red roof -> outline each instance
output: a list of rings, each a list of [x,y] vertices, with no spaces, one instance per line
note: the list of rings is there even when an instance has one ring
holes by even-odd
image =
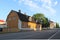
[[[0,22],[6,22],[4,20],[0,20]]]

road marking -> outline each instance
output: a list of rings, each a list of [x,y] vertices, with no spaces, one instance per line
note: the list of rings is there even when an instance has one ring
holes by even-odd
[[[48,40],[49,40],[57,34],[57,32],[53,34]]]

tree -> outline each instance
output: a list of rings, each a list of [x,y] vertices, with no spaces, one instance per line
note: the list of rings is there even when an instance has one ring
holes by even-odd
[[[34,14],[33,17],[38,20],[41,18],[45,17],[44,14],[40,13],[36,13],[38,14]]]
[[[49,25],[48,18],[46,18],[44,14],[40,13],[37,13],[32,16],[37,20],[42,20],[43,21],[42,24],[43,27],[48,27]]]
[[[50,24],[48,18],[45,17],[45,21],[44,25],[45,27],[49,27]]]
[[[59,28],[59,24],[57,22],[56,24],[56,28]]]

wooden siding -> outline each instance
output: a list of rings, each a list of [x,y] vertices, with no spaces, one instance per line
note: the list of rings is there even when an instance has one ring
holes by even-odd
[[[22,28],[30,28],[28,26],[28,22],[22,22]]]
[[[11,12],[8,16],[7,19],[7,24],[8,28],[18,28],[18,18],[19,18],[17,14],[15,12]],[[15,20],[15,18],[16,18],[16,19]]]

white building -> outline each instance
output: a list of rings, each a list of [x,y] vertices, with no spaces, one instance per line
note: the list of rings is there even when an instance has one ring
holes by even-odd
[[[7,27],[7,23],[3,20],[0,20],[0,28],[2,28]]]
[[[50,21],[50,29],[56,28],[56,23],[52,21]]]

